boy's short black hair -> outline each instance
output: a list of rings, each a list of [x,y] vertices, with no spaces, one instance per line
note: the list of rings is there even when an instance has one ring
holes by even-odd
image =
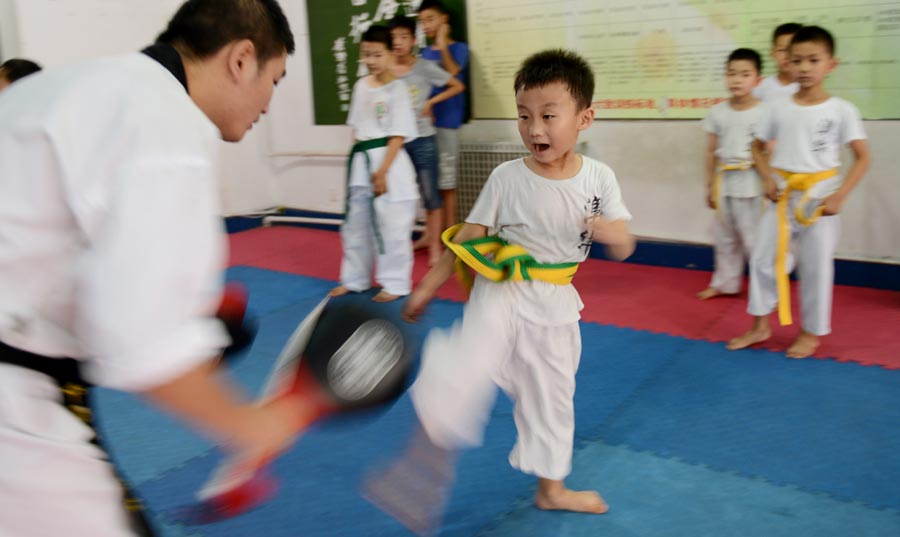
[[[417,13],[430,9],[436,10],[440,13],[445,15],[449,14],[446,8],[443,3],[438,0],[422,0],[422,1],[417,9]]]
[[[791,38],[791,46],[800,43],[812,42],[821,44],[825,46],[832,57],[836,48],[834,39],[830,32],[819,26],[804,26]]]
[[[592,101],[594,89],[594,78],[592,70],[587,61],[576,53],[562,49],[551,49],[534,54],[526,59],[515,76],[514,87],[514,92],[542,87],[552,83],[559,82],[564,84],[576,102],[580,110],[590,107]]]
[[[759,53],[753,49],[745,48],[738,48],[730,53],[726,62],[726,68],[732,61],[745,60],[753,63],[758,73],[762,73],[762,59]]]
[[[777,26],[773,32],[772,39],[773,44],[779,37],[785,35],[794,35],[804,26],[800,24],[791,22],[793,23],[785,23]]]
[[[361,35],[361,42],[380,43],[384,44],[388,50],[392,50],[392,39],[388,27],[381,25],[372,25]]]
[[[0,65],[0,75],[10,83],[14,82],[20,79],[37,72],[42,69],[40,65],[30,60],[17,58],[13,58]]]
[[[406,16],[398,14],[393,17],[389,23],[389,30],[400,29],[404,29],[409,30],[414,37],[416,33],[416,22],[412,19]]]
[[[202,60],[213,55],[230,42],[248,38],[256,49],[256,55],[261,64],[284,53],[293,54],[295,47],[295,41],[286,17],[276,0],[188,0],[179,9],[170,21],[165,31],[157,37],[157,42],[175,46],[188,55]]]

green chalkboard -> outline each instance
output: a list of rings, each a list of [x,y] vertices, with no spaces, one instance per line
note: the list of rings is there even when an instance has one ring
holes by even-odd
[[[359,75],[359,37],[372,24],[386,24],[398,13],[415,17],[417,8],[422,0],[307,0],[307,11],[313,84],[314,116],[316,125],[340,125],[345,123],[349,107],[351,90]],[[466,32],[464,0],[444,0],[444,4],[450,14],[450,21],[453,31],[453,38],[460,41],[467,41]]]

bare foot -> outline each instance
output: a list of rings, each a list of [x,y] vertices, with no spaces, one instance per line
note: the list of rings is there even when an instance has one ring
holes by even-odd
[[[351,292],[350,290],[343,285],[339,285],[331,290],[328,295],[331,297],[336,297],[345,295]]]
[[[422,470],[406,460],[400,459],[382,473],[369,476],[362,485],[361,495],[373,505],[396,520],[415,534],[420,536],[431,535],[439,527],[449,491],[449,485],[442,483],[436,483],[433,479],[424,477]]]
[[[696,295],[697,298],[701,300],[706,300],[718,296],[732,296],[738,293],[727,293],[723,292],[716,288],[712,287],[709,287],[699,292]]]
[[[763,328],[755,327],[742,335],[732,339],[727,343],[726,348],[729,350],[736,350],[743,349],[750,346],[767,340],[771,335],[771,330],[767,327]]]
[[[413,249],[418,250],[423,249],[429,247],[430,238],[427,235],[423,234],[413,243]]]
[[[367,476],[364,480],[361,491],[364,498],[418,535],[431,535],[439,528],[455,477],[456,454],[433,445],[422,430],[418,430],[404,455],[394,460],[383,470],[379,470]]]
[[[400,295],[396,295],[388,293],[382,290],[372,298],[372,302],[382,303],[391,302],[396,300],[400,298]]]
[[[802,359],[811,356],[819,346],[819,338],[815,335],[809,333],[805,331],[801,331],[797,338],[788,348],[786,352],[787,357],[795,359]]]
[[[598,493],[594,491],[576,491],[566,488],[562,488],[552,492],[544,491],[540,486],[534,501],[537,507],[543,510],[562,510],[576,512],[599,514],[607,513],[609,507]]]

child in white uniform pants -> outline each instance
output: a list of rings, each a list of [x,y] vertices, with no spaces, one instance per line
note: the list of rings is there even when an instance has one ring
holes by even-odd
[[[416,121],[406,84],[391,73],[390,66],[393,62],[390,32],[387,27],[375,25],[369,28],[361,38],[361,58],[371,74],[356,82],[352,93],[350,110],[347,123],[354,129],[355,144],[348,165],[348,188],[345,221],[341,228],[343,251],[339,286],[332,290],[332,296],[363,291],[371,287],[373,264],[375,268],[375,280],[383,289],[372,299],[383,303],[410,294],[413,257],[411,238],[419,196],[412,160],[403,148],[403,144],[417,137]]]
[[[761,222],[752,258],[748,312],[754,316],[753,328],[728,343],[728,349],[739,349],[768,339],[771,333],[768,316],[778,304],[781,324],[792,324],[787,278],[796,260],[800,282],[802,326],[799,335],[785,353],[792,358],[804,358],[813,354],[819,344],[819,337],[831,332],[831,303],[833,284],[833,256],[840,232],[839,212],[844,201],[862,177],[869,163],[869,152],[859,112],[851,103],[828,94],[823,85],[825,78],[835,67],[833,37],[823,28],[812,26],[801,29],[794,37],[790,45],[791,65],[801,89],[793,98],[773,103],[761,120],[753,147],[755,163],[766,181],[766,194],[776,202],[765,214]],[[839,176],[840,148],[848,143],[856,159],[843,179]],[[778,141],[771,162],[767,162],[763,153],[766,141]]]
[[[749,259],[762,207],[762,190],[761,179],[753,167],[750,147],[753,140],[753,132],[762,112],[762,105],[749,93],[759,81],[761,59],[756,51],[741,48],[734,51],[729,55],[726,65],[726,84],[732,98],[713,107],[702,123],[707,134],[707,205],[716,211],[713,225],[715,260],[715,269],[709,286],[696,295],[703,300],[724,294],[736,294],[741,290],[745,263]]]
[[[585,60],[570,52],[555,50],[536,54],[525,61],[515,80],[520,135],[532,156],[502,164],[493,171],[465,223],[444,233],[448,247],[474,247],[476,240],[491,241],[490,235],[524,248],[539,266],[567,267],[567,277],[553,283],[531,271],[526,281],[492,281],[478,275],[461,323],[449,331],[434,331],[425,343],[421,373],[410,392],[422,427],[407,454],[378,479],[371,480],[367,493],[374,502],[418,532],[434,524],[442,499],[439,494],[404,493],[404,489],[434,491],[446,486],[452,475],[452,452],[479,444],[499,385],[514,401],[518,439],[508,459],[515,468],[539,478],[535,502],[539,508],[602,513],[608,508],[596,491],[570,491],[562,481],[570,473],[574,427],[573,397],[581,347],[578,322],[583,305],[570,280],[578,263],[586,259],[592,241],[604,242],[613,258],[625,259],[635,246],[626,224],[630,218],[611,168],[573,152],[580,132],[592,124],[593,75]],[[449,249],[409,298],[404,313],[414,320],[453,271],[456,255]],[[512,271],[512,280],[521,280],[521,267]]]

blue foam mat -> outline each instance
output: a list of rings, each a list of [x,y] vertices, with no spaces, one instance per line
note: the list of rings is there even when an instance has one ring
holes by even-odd
[[[509,468],[505,457],[515,438],[510,402],[499,397],[482,448],[467,452],[460,461],[459,478],[440,536],[503,535],[896,535],[900,488],[900,427],[900,372],[820,360],[791,361],[767,351],[726,352],[720,345],[593,324],[582,324],[583,352],[576,394],[576,453],[571,484],[599,488],[615,509],[602,517],[540,512],[529,505],[535,482]],[[387,412],[314,428],[275,467],[284,477],[280,496],[258,510],[220,524],[187,528],[169,524],[158,514],[189,501],[219,459],[206,442],[127,395],[101,390],[99,413],[105,436],[128,476],[156,514],[165,536],[198,535],[409,535],[398,524],[361,499],[356,490],[363,474],[400,450],[413,423],[413,412],[406,396]],[[249,391],[259,390],[273,359],[297,323],[324,295],[334,282],[239,266],[228,277],[246,282],[251,291],[251,310],[261,318],[261,331],[244,358],[233,365],[234,372]],[[429,327],[448,325],[461,314],[462,305],[437,300],[415,330],[420,338]],[[826,528],[848,528],[857,515],[859,531],[844,534]]]
[[[595,537],[630,537],[641,536],[664,537],[886,537],[900,534],[900,513],[892,510],[875,510],[857,503],[839,501],[832,498],[737,475],[621,447],[592,442],[578,451],[573,459],[573,475],[569,482],[573,487],[600,490],[610,505],[610,512],[601,516],[539,511],[525,504],[508,513],[478,535],[484,537]]]
[[[734,471],[866,503],[874,507],[900,509],[900,407],[900,372],[826,360],[792,360],[768,351],[729,352],[719,344],[690,340],[664,369],[633,393],[631,400],[604,426],[603,437],[607,441]]]

